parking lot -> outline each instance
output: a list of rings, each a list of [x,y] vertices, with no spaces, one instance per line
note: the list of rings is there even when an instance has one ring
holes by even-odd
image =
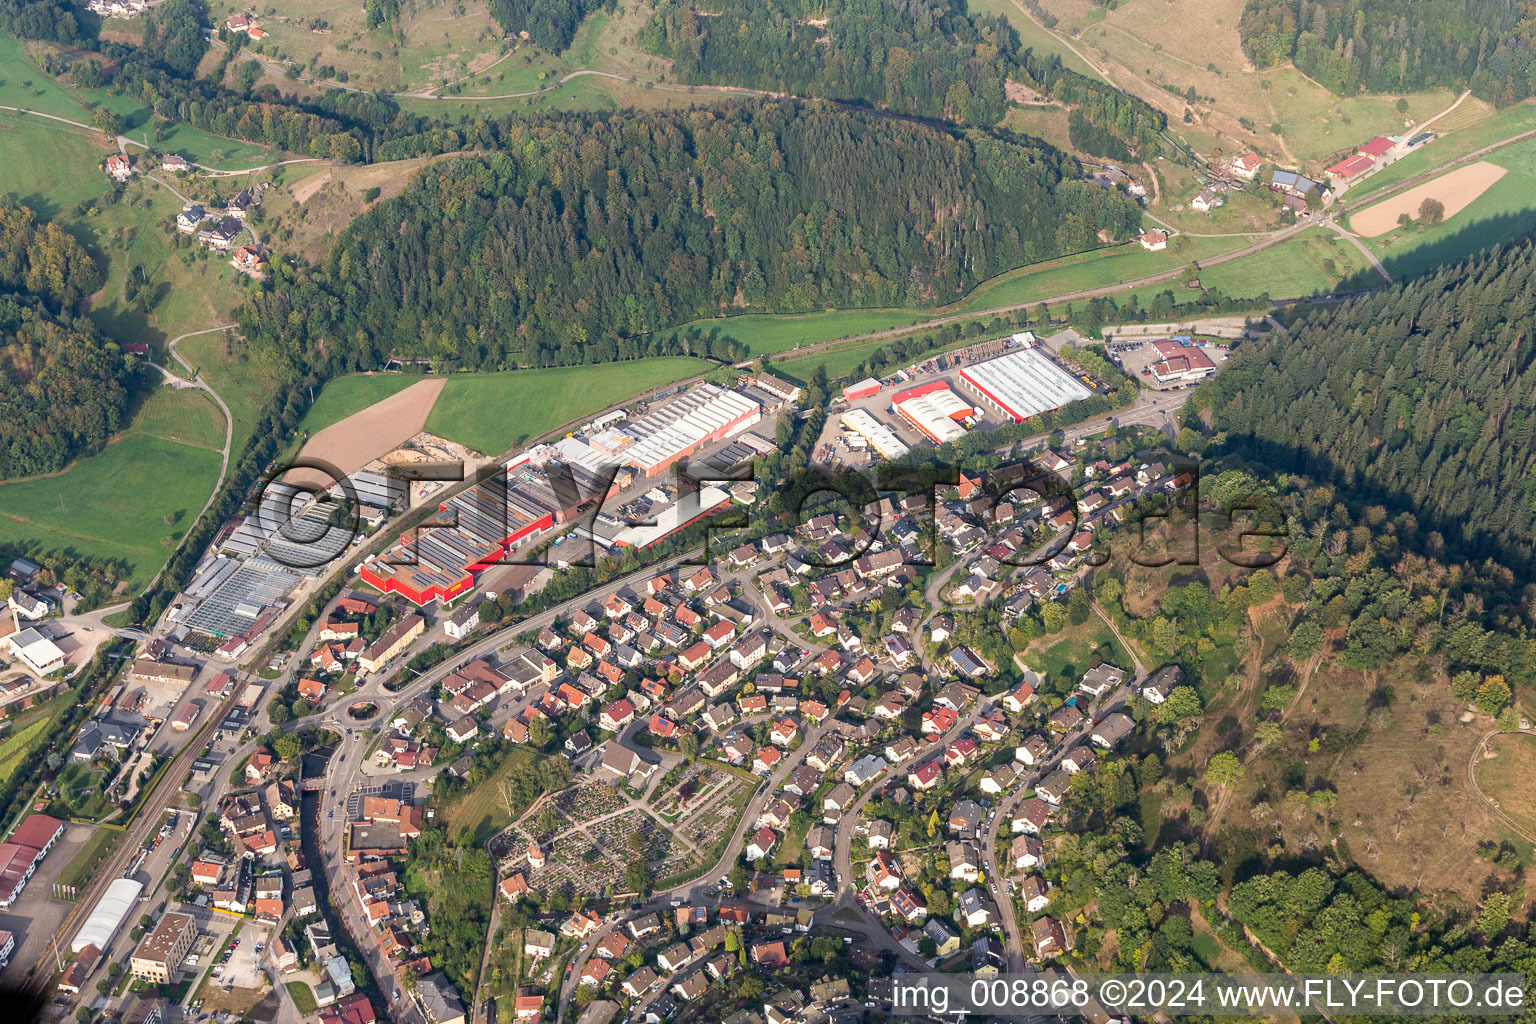
[[[1160,384],[1147,370],[1151,365],[1164,359],[1152,342],[1169,340],[1165,338],[1152,337],[1144,340],[1140,339],[1113,342],[1109,347],[1110,355],[1117,359],[1125,373],[1138,381],[1143,388],[1154,390],[1175,390],[1193,385],[1197,381],[1178,381]],[[1193,347],[1211,360],[1219,371],[1226,358],[1227,349],[1214,345],[1200,344]]]
[[[52,888],[65,868],[95,831],[95,827],[87,824],[70,823],[9,912],[0,912],[0,928],[14,933],[16,947],[8,965],[0,974],[0,983],[16,983],[45,953],[73,903],[52,898]],[[62,936],[61,941],[63,952],[68,953],[67,940],[70,936]]]
[[[248,925],[241,930],[236,940],[237,944],[229,954],[229,959],[221,964],[216,962],[210,983],[221,987],[260,988],[265,982],[265,976],[258,964],[271,934],[271,927],[262,925]],[[262,953],[256,952],[259,945]]]

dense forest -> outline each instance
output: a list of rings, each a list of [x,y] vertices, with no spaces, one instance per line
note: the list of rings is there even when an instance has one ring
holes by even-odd
[[[80,451],[102,444],[120,428],[129,399],[128,366],[118,348],[105,340],[87,318],[62,320],[14,296],[0,295],[0,406],[8,410],[0,420],[0,479],[59,470]]]
[[[1352,488],[1360,498],[1414,511],[1425,529],[1436,531],[1446,548],[1467,557],[1497,556],[1512,567],[1529,569],[1536,561],[1536,446],[1536,351],[1529,341],[1536,332],[1536,248],[1528,244],[1503,249],[1377,294],[1309,315],[1290,333],[1239,347],[1224,373],[1207,386],[1218,437],[1228,449],[1257,456],[1276,468],[1295,470]]]
[[[499,24],[512,35],[526,30],[533,42],[550,53],[559,54],[568,48],[575,33],[586,16],[603,5],[604,0],[490,0],[490,11]]]
[[[183,77],[192,77],[209,46],[204,34],[204,8],[199,0],[166,0],[145,14],[143,44],[137,54],[139,59],[156,63]]]
[[[710,3],[704,15],[688,0],[673,0],[660,6],[641,39],[649,50],[674,59],[676,78],[685,82],[736,84],[789,93],[868,102],[903,112],[976,124],[994,124],[1007,109],[1004,82],[1012,69],[1010,31],[1002,21],[973,20],[948,0],[837,0],[812,6],[797,0]]]
[[[351,339],[344,357],[356,366],[374,366],[393,354],[441,359],[479,368],[605,361],[649,354],[640,337],[659,328],[732,309],[776,311],[943,302],[1005,269],[1125,238],[1136,230],[1140,211],[1124,195],[1083,182],[1075,160],[1028,140],[979,132],[951,134],[921,124],[786,102],[628,116],[568,114],[508,126],[499,153],[437,165],[414,178],[403,193],[358,217],[338,240],[322,274],[252,300],[243,318],[251,335],[272,337],[290,349],[329,334]]]
[[[963,0],[842,0],[809,4],[796,0],[751,3],[739,0],[710,3],[705,14],[689,0],[664,0],[641,36],[646,49],[675,60],[675,75],[683,82],[745,85],[773,91],[866,103],[901,112],[979,125],[995,124],[1007,110],[1006,82],[1010,78],[1078,108],[1087,121],[1134,147],[1148,144],[1165,123],[1163,115],[1141,101],[1064,68],[1056,57],[1040,57],[1019,48],[1017,37],[1005,19],[967,14]]]
[[[1505,106],[1536,94],[1536,57],[1531,46],[1536,29],[1536,4],[1525,0],[1248,0],[1239,25],[1244,49],[1259,67],[1271,67],[1293,60],[1297,68],[1335,93],[1347,95],[1361,89],[1376,92],[1402,92],[1435,88],[1471,88],[1476,96]]]
[[[42,299],[56,312],[97,290],[101,284],[101,275],[91,258],[73,237],[53,223],[39,224],[29,209],[0,196],[0,291],[27,292]]]
[[[102,280],[95,264],[74,238],[52,223],[39,224],[30,210],[0,197],[0,407],[8,411],[0,420],[0,479],[58,470],[79,452],[104,443],[121,425],[128,403],[131,368],[116,346],[108,342],[88,319],[72,317],[74,303],[99,288]]]

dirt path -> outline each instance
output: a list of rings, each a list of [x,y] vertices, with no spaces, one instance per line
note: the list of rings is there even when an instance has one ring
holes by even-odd
[[[1471,94],[1469,89],[1463,92],[1450,106],[1415,126],[1409,133],[1410,138],[1426,130],[1428,126],[1457,109]]]
[[[1350,242],[1365,258],[1387,285],[1395,284],[1395,280],[1378,258],[1358,237],[1346,229],[1335,220],[1329,220],[1328,225],[1336,234]]]
[[[1527,842],[1536,843],[1536,835],[1523,826],[1517,823],[1504,812],[1495,801],[1482,791],[1476,779],[1475,770],[1476,766],[1481,759],[1488,743],[1493,737],[1504,734],[1502,730],[1494,729],[1485,733],[1474,748],[1466,767],[1466,778],[1469,788],[1487,807],[1496,817]]]

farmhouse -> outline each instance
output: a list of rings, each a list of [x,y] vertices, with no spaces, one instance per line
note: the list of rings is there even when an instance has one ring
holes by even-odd
[[[1255,153],[1249,152],[1236,157],[1231,161],[1230,168],[1231,173],[1246,180],[1251,181],[1255,180],[1262,164],[1261,158]]]
[[[1167,248],[1168,237],[1165,231],[1153,229],[1145,232],[1138,239],[1142,247],[1149,251],[1160,251]]]

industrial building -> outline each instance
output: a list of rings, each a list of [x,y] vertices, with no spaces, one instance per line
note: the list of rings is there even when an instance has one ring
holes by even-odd
[[[514,482],[511,474],[497,474],[479,482],[440,505],[441,514],[407,534],[395,548],[363,565],[359,574],[363,580],[385,593],[398,593],[420,606],[436,599],[445,603],[472,588],[475,577],[487,568],[502,563],[513,547],[550,529],[555,524],[555,503],[546,485],[537,488],[532,468],[520,466]]]
[[[78,954],[90,945],[100,951],[107,949],[123,924],[131,914],[143,889],[142,883],[129,878],[119,878],[110,883],[105,893],[96,905],[70,944],[71,952]]]
[[[65,653],[48,636],[35,626],[11,634],[6,640],[12,655],[39,676],[45,676],[63,667],[65,662]]]
[[[624,432],[637,439],[633,446],[622,451],[624,461],[635,466],[648,477],[658,475],[679,461],[695,453],[707,444],[722,440],[759,422],[762,409],[761,405],[735,392],[707,383],[691,390],[657,410],[630,422]]]
[[[388,510],[400,510],[405,508],[409,500],[409,480],[388,471],[380,472],[364,469],[350,474],[347,479],[353,496],[360,504]],[[348,489],[337,483],[330,488],[331,495],[339,500],[346,496]]]
[[[130,973],[132,977],[153,984],[168,984],[178,978],[180,965],[197,937],[196,923],[191,915],[168,911],[144,938],[130,958]]]
[[[182,597],[197,604],[182,620],[185,630],[217,638],[254,638],[274,617],[277,606],[284,605],[304,578],[299,572],[264,557],[233,558],[226,555],[218,555],[199,566]]]
[[[1153,343],[1154,347],[1163,358],[1149,367],[1152,375],[1160,383],[1174,383],[1197,380],[1214,373],[1217,367],[1199,347],[1177,341],[1158,341]]]
[[[892,396],[892,409],[921,434],[937,444],[955,441],[965,435],[967,426],[973,424],[975,409],[950,388],[947,381],[939,380],[899,392]]]
[[[355,534],[345,525],[331,525],[332,515],[338,508],[328,500],[316,500],[313,491],[282,481],[271,481],[262,491],[257,507],[242,519],[221,545],[221,549],[232,554],[251,556],[259,553],[285,566],[313,574],[345,552]]]
[[[864,438],[875,452],[883,458],[889,460],[897,459],[907,454],[910,450],[908,446],[898,438],[896,434],[867,411],[856,407],[840,414],[841,425],[846,429]]]
[[[865,378],[865,379],[845,387],[842,393],[842,401],[847,402],[853,402],[876,395],[881,387],[880,381],[874,378]]]
[[[1028,348],[1010,352],[997,358],[969,366],[961,371],[961,380],[979,399],[982,407],[996,411],[1012,422],[1017,423],[1090,396],[1091,392],[1037,349]]]
[[[64,822],[44,814],[32,814],[26,818],[0,846],[0,909],[9,909],[13,904],[62,832]]]
[[[436,599],[445,603],[473,588],[476,577],[492,565],[504,564],[511,549],[541,536],[606,499],[611,488],[625,489],[640,477],[656,476],[709,444],[723,440],[761,421],[762,405],[737,393],[712,384],[701,384],[641,418],[603,426],[584,439],[570,436],[553,445],[538,445],[508,464],[507,472],[487,478],[439,506],[443,514],[406,535],[394,549],[364,564],[359,577],[382,592],[400,594],[420,606]],[[598,542],[642,547],[714,509],[706,501],[702,507],[660,513],[657,527],[638,528],[627,536],[621,523]]]

